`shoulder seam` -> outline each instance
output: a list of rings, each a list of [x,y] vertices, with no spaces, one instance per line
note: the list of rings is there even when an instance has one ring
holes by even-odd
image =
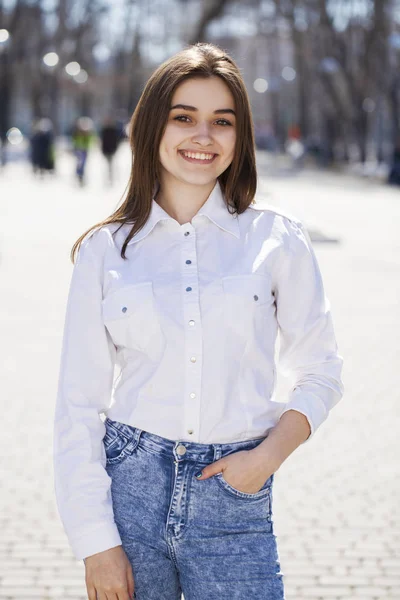
[[[278,215],[283,217],[296,224],[302,226],[302,221],[298,218],[282,209],[273,205],[267,204],[269,205],[262,206],[250,205],[249,208],[258,211],[267,211]]]

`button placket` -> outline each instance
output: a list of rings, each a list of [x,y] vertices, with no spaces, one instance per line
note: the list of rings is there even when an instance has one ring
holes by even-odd
[[[187,225],[182,228],[184,229],[181,249],[182,287],[185,330],[185,355],[186,359],[185,370],[185,386],[183,434],[186,438],[195,441],[199,441],[200,425],[200,393],[202,354],[202,338],[200,313],[198,277],[196,246],[196,232],[193,227]]]

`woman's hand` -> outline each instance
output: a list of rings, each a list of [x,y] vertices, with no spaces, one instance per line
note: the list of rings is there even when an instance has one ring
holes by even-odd
[[[218,473],[222,473],[225,480],[234,488],[242,492],[252,494],[257,493],[263,486],[267,480],[277,469],[280,465],[273,460],[273,458],[257,452],[254,449],[235,452],[209,465],[202,469],[202,476],[196,479],[204,480]]]
[[[134,596],[134,579],[131,565],[121,545],[90,556],[85,559],[86,579],[86,585],[89,600],[131,600]]]

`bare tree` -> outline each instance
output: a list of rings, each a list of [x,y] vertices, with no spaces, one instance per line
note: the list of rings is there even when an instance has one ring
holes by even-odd
[[[228,14],[230,23],[246,18],[258,24],[259,35],[242,46],[257,52],[260,43],[266,52],[261,57],[271,77],[265,109],[270,111],[275,131],[283,147],[289,121],[295,119],[305,141],[315,134],[323,139],[331,156],[346,157],[355,144],[361,160],[365,162],[372,133],[379,129],[378,157],[383,155],[383,143],[389,117],[393,141],[400,138],[399,57],[393,35],[399,36],[399,19],[392,18],[395,8],[400,9],[400,0],[365,0],[366,10],[357,12],[358,3],[341,0],[157,0],[125,0],[121,24],[116,28],[115,43],[111,44],[106,17],[110,4],[104,0],[58,0],[52,5],[44,0],[15,0],[11,3],[0,0],[0,26],[10,30],[10,42],[0,55],[0,132],[3,138],[10,124],[10,113],[15,94],[29,96],[34,116],[50,116],[57,127],[60,117],[60,100],[66,95],[77,111],[95,115],[107,105],[132,112],[136,104],[145,80],[154,66],[154,55],[162,58],[163,52],[181,45],[212,39],[210,25]],[[64,65],[74,59],[92,76],[81,86],[64,73]],[[106,35],[113,54],[100,68],[93,55],[94,46]],[[283,82],[282,69],[291,53],[296,77],[289,87]],[[61,59],[58,66],[50,69],[43,64],[43,55],[55,50]],[[230,33],[225,33],[224,43],[234,51],[237,39]],[[106,86],[109,91],[102,105],[101,92]]]
[[[230,0],[204,0],[202,13],[199,21],[194,32],[193,33],[189,42],[190,44],[194,44],[198,42],[205,41],[205,36],[206,30],[209,24],[217,18],[221,16],[223,12],[226,7],[230,2]]]
[[[12,68],[14,60],[18,53],[18,45],[20,34],[18,27],[18,20],[20,19],[23,8],[23,1],[17,0],[12,10],[6,11],[3,1],[0,5],[0,27],[8,30],[10,34],[10,40],[5,47],[0,48],[0,139],[2,151],[1,162],[5,163],[5,154],[4,149],[7,139],[6,135],[10,125],[11,105],[14,88],[14,80]]]
[[[143,65],[141,47],[142,38],[141,25],[146,7],[142,0],[126,0],[124,8],[124,27],[119,38],[116,48],[114,59],[114,77],[113,102],[114,106],[124,109],[131,113],[137,103],[139,96],[138,92],[143,82]],[[133,18],[134,8],[137,12],[136,20]]]
[[[367,157],[367,145],[371,124],[371,114],[380,94],[388,95],[389,86],[387,78],[390,71],[388,61],[389,10],[391,0],[372,0],[364,5],[368,9],[364,15],[354,12],[352,6],[339,0],[274,0],[280,14],[286,19],[290,26],[294,51],[294,62],[298,77],[298,93],[299,119],[301,129],[306,137],[309,132],[309,110],[315,103],[310,95],[317,81],[322,85],[323,100],[317,104],[324,126],[324,135],[333,156],[336,142],[341,140],[345,157],[348,153],[350,138],[354,139],[358,147],[360,160],[364,163]],[[393,112],[396,113],[397,92],[393,94],[392,101]],[[299,15],[303,15],[303,29],[296,26]],[[345,25],[339,29],[336,24],[339,18]]]

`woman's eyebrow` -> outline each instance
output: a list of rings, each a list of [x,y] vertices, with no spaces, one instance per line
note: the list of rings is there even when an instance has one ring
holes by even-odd
[[[171,110],[176,109],[180,109],[190,111],[197,111],[199,110],[195,107],[191,106],[182,104],[176,104],[169,109]],[[214,111],[214,114],[219,114],[228,113],[232,114],[236,116],[235,110],[227,108],[225,109],[219,109]]]

